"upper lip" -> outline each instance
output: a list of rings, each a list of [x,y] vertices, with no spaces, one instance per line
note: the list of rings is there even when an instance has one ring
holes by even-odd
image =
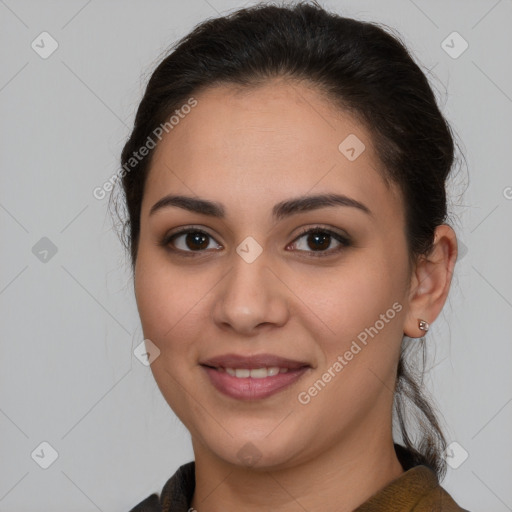
[[[245,369],[256,369],[266,367],[275,367],[292,369],[298,369],[302,367],[309,367],[310,365],[306,362],[297,361],[269,354],[262,354],[250,356],[246,356],[234,354],[224,354],[208,359],[200,361],[200,365],[208,366],[216,368],[220,367],[224,368]]]

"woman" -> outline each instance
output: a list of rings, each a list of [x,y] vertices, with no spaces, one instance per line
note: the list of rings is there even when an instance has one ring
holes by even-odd
[[[406,349],[421,342],[447,299],[457,253],[456,234],[448,224],[445,185],[454,160],[454,141],[426,78],[400,42],[377,26],[328,13],[317,5],[301,4],[285,7],[260,5],[203,23],[182,40],[154,71],[137,112],[134,129],[122,152],[122,182],[128,215],[126,244],[133,264],[135,293],[151,369],[163,396],[191,434],[195,460],[181,467],[167,482],[160,495],[152,494],[132,511],[300,510],[345,511],[463,511],[439,484],[445,472],[445,440],[434,413],[408,369]],[[416,440],[406,419],[415,412],[423,436]],[[398,426],[398,438],[393,437],[393,406]]]

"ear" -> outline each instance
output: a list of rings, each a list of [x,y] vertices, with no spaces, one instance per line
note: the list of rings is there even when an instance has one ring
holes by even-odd
[[[431,252],[426,256],[419,256],[411,275],[411,284],[409,296],[409,306],[404,327],[404,334],[413,338],[420,338],[426,333],[419,329],[418,322],[421,318],[430,324],[435,320],[441,311],[447,298],[450,287],[453,271],[457,256],[457,241],[455,231],[446,224],[437,226],[434,237],[434,244]]]

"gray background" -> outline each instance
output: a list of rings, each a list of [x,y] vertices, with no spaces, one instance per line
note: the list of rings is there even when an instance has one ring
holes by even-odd
[[[56,1],[0,0],[1,67],[0,90],[0,216],[2,233],[0,277],[1,327],[0,391],[0,511],[126,511],[152,492],[158,492],[178,466],[193,459],[189,436],[161,396],[148,367],[142,365],[131,352],[143,339],[134,299],[128,261],[113,230],[105,200],[96,200],[91,192],[116,172],[120,150],[127,136],[146,80],[165,48],[203,19],[249,4],[233,0],[145,1]],[[351,17],[382,22],[398,30],[425,70],[430,69],[441,106],[462,143],[467,162],[452,182],[453,224],[464,246],[445,308],[428,335],[431,356],[426,381],[444,416],[448,441],[456,441],[470,456],[456,469],[450,469],[443,484],[459,503],[472,511],[500,512],[512,510],[512,403],[511,340],[512,286],[511,265],[512,175],[510,163],[512,98],[511,46],[512,0],[448,1],[328,1],[321,3]],[[44,60],[30,45],[46,30],[60,45],[53,54]],[[457,59],[447,55],[441,43],[455,30],[470,44]],[[46,236],[58,251],[42,257],[40,241]],[[52,455],[47,441],[59,456],[46,470],[39,466]],[[464,454],[458,446],[454,457],[460,461]],[[449,44],[460,50],[460,41]]]

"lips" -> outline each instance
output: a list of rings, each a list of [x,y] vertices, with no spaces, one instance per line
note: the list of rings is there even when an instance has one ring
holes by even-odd
[[[252,356],[244,356],[233,354],[227,354],[201,361],[201,365],[204,369],[212,385],[222,394],[238,400],[257,400],[269,397],[288,388],[298,381],[303,375],[311,370],[311,365],[304,362],[267,354],[263,354]]]

